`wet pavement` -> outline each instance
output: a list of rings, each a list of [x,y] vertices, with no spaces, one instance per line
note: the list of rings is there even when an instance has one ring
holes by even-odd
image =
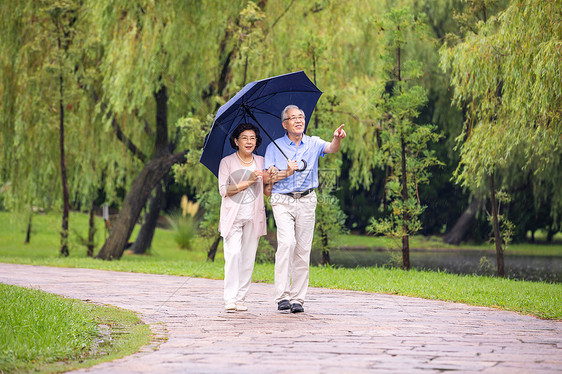
[[[310,288],[304,313],[296,314],[276,311],[272,284],[252,284],[248,296],[248,312],[227,313],[223,310],[222,281],[187,277],[6,264],[0,264],[0,282],[33,288],[90,302],[112,305],[137,312],[143,321],[150,325],[154,335],[152,342],[133,355],[76,372],[103,373],[424,373],[562,373],[562,322],[544,320],[511,312],[425,299],[350,291]]]

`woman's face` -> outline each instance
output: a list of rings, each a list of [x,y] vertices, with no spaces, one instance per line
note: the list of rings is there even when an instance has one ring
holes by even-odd
[[[251,154],[254,150],[256,146],[256,133],[252,130],[246,130],[241,133],[237,139],[235,139],[235,143],[238,147],[239,151],[244,154]]]

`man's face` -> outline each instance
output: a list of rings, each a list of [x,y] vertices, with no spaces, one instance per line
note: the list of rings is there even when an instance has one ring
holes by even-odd
[[[300,110],[296,109],[289,109],[286,114],[285,120],[282,123],[285,130],[290,134],[295,135],[300,135],[304,133],[305,127],[305,119],[303,114]]]

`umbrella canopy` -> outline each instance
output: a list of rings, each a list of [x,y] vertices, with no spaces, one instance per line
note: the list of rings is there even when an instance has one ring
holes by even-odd
[[[268,145],[274,140],[283,136],[285,132],[281,122],[281,113],[287,105],[296,105],[304,111],[307,121],[307,125],[318,100],[322,93],[310,80],[303,71],[291,73],[272,77],[249,83],[224,105],[219,108],[211,129],[206,138],[200,161],[217,177],[221,159],[235,152],[228,139],[233,130],[241,123],[252,123],[259,128],[263,139],[262,143],[256,151],[257,154],[263,156]]]

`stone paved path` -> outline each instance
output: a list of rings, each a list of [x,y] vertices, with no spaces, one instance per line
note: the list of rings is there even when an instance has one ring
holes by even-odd
[[[439,373],[443,372],[478,373],[562,373],[562,323],[486,308],[414,298],[357,292],[310,288],[305,313],[295,315],[277,311],[272,299],[273,286],[268,284],[251,284],[248,303],[249,312],[225,313],[222,308],[222,281],[174,276],[139,274],[91,270],[0,264],[0,282],[41,289],[45,291],[96,303],[109,304],[138,312],[144,322],[149,323],[157,338],[137,354],[79,371],[97,373],[298,373]]]

